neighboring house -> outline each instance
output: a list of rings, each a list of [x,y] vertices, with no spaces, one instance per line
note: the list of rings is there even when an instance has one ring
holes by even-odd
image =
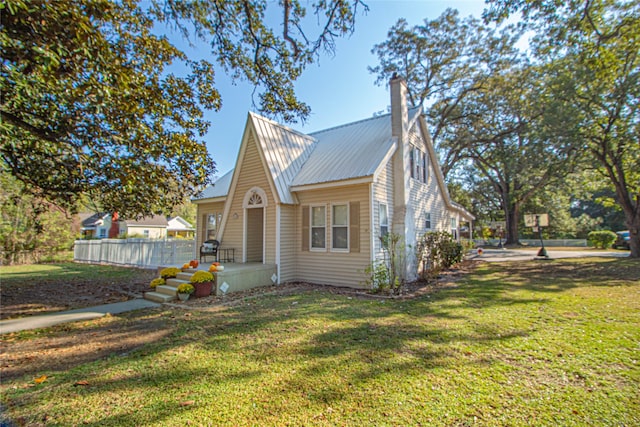
[[[80,231],[83,239],[107,238],[112,223],[111,220],[112,216],[108,213],[100,212],[102,213],[80,213],[79,215],[81,222]]]
[[[169,217],[168,220],[167,237],[172,238],[176,238],[193,239],[195,234],[195,228],[187,221],[179,216],[174,217]]]
[[[155,215],[146,217],[135,220],[120,220],[120,235],[125,235],[131,237],[140,237],[154,239],[163,239],[167,237],[167,231],[169,224],[166,217],[161,215]]]
[[[157,239],[166,238],[169,224],[166,217],[159,215],[155,215],[150,217],[145,217],[138,220],[118,220],[117,230],[112,232],[112,237],[121,236],[131,236]],[[100,239],[109,237],[112,224],[113,214],[102,212],[100,213],[83,213],[79,214],[81,221],[81,233],[83,239]],[[180,218],[184,223],[189,224]]]
[[[465,209],[450,200],[421,109],[407,109],[406,84],[400,79],[391,79],[392,113],[309,134],[304,134],[249,112],[235,169],[220,178],[193,201],[197,206],[197,247],[206,239],[219,239],[222,248],[234,248],[236,262],[258,262],[277,265],[277,282],[300,281],[356,287],[364,287],[365,268],[373,261],[384,257],[379,237],[391,231],[404,236],[407,246],[415,247],[416,237],[429,230],[446,230],[457,236],[461,222],[471,222],[473,218]],[[415,278],[417,271],[415,257],[409,248],[406,279]]]

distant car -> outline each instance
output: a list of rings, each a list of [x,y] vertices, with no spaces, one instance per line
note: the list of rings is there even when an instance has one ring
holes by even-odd
[[[613,248],[630,249],[630,232],[628,231],[618,231],[620,232],[616,232],[617,236],[616,240],[613,244]]]

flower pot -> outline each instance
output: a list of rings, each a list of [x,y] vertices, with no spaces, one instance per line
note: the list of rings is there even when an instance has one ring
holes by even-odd
[[[209,296],[212,292],[213,282],[209,281],[211,282],[196,283],[192,283],[192,284],[195,288],[194,296],[196,297],[196,298]]]
[[[184,293],[179,293],[177,294],[180,301],[187,301],[189,298],[190,294]]]

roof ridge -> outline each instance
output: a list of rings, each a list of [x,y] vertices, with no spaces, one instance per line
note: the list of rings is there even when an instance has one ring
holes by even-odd
[[[309,133],[309,135],[313,135],[349,126],[362,123],[368,121],[379,119],[385,117],[391,117],[391,112],[382,114],[358,120],[340,125],[335,126],[324,129],[319,130]],[[408,110],[409,114],[413,110],[421,110],[423,106],[419,105],[413,107],[409,107]]]
[[[391,113],[386,113],[379,115],[370,117],[363,119],[358,120],[340,125],[335,126],[320,130],[309,133],[309,135],[313,135],[318,134],[324,132],[330,131],[341,128],[353,125],[382,118],[387,116],[391,116]]]
[[[264,121],[283,129],[287,131],[309,139],[315,140],[315,138],[310,135],[300,131],[294,129],[269,118],[253,112],[249,110],[249,114],[253,117]]]

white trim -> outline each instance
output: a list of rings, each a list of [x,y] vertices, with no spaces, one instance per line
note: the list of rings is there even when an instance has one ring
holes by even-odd
[[[198,205],[199,204],[209,203],[220,202],[225,202],[227,198],[227,196],[222,196],[218,197],[204,199],[200,199],[196,200],[192,199],[191,203]]]
[[[334,181],[323,183],[301,185],[293,186],[289,189],[293,192],[296,192],[310,190],[330,188],[361,184],[369,183],[373,182],[373,174],[365,177],[346,180]]]
[[[332,202],[330,212],[330,224],[331,229],[329,250],[330,252],[341,253],[349,253],[350,251],[350,206],[349,202]],[[336,206],[346,206],[347,210],[346,229],[347,227],[347,248],[334,248],[333,231],[334,226],[333,219],[334,221],[333,208]],[[339,225],[340,228],[344,227],[343,225]]]
[[[246,209],[266,207],[268,206],[268,199],[265,191],[261,188],[257,186],[254,186],[246,192],[243,201],[243,208]],[[261,204],[249,204],[254,195],[258,195],[261,200]]]
[[[397,137],[393,137],[394,142],[392,144],[389,150],[385,155],[383,159],[379,165],[376,169],[373,175],[373,181],[377,181],[380,174],[384,170],[385,170],[389,162],[392,158],[396,150],[398,145],[398,141]]]
[[[309,206],[309,252],[328,252],[327,243],[327,204],[314,204]],[[314,248],[313,245],[313,208],[321,207],[325,210],[324,221],[325,236],[324,241],[324,247],[320,248]]]
[[[375,235],[372,231],[374,227],[375,222],[374,221],[375,214],[374,203],[376,203],[375,196],[375,188],[374,183],[370,183],[370,231],[371,229],[370,236],[370,261],[374,262],[376,258],[375,243]]]
[[[276,266],[277,284],[280,285],[280,271],[281,249],[281,205],[278,203],[276,203],[276,249],[275,258]]]
[[[242,258],[242,262],[245,263],[247,262],[247,235],[248,217],[247,212],[247,208],[243,209],[243,243]]]

